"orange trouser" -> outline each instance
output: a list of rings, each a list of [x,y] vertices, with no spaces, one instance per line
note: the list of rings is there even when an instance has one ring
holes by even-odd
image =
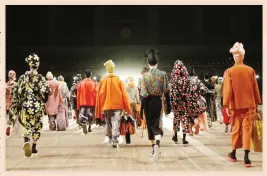
[[[251,146],[252,125],[254,119],[256,115],[256,108],[247,108],[245,109],[240,109],[232,110],[232,113],[230,114],[233,114],[232,119],[232,133],[231,137],[232,143],[232,150],[242,148],[242,143],[243,145],[244,150],[250,150]]]

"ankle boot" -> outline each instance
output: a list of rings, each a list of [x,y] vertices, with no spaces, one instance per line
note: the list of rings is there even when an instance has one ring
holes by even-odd
[[[173,142],[176,143],[178,142],[177,133],[177,131],[174,131],[174,134],[172,138]]]
[[[33,143],[32,148],[32,154],[34,155],[35,153],[35,156],[38,152],[36,149],[36,144]]]
[[[183,136],[183,144],[188,144],[188,141],[185,140],[186,136],[186,133],[184,133]]]
[[[89,125],[88,130],[88,132],[92,132],[91,127],[91,125]]]
[[[229,153],[228,156],[229,160],[233,162],[236,162],[237,161],[236,154],[236,150],[234,149],[235,150],[231,150],[233,151]]]
[[[245,167],[251,167],[251,161],[250,161],[248,156],[250,151],[249,150],[245,150],[244,163]]]
[[[225,132],[228,132],[228,123],[225,127]]]

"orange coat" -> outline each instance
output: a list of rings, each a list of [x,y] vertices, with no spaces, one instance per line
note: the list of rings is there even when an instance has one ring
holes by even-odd
[[[223,105],[229,107],[231,110],[247,108],[256,108],[257,105],[261,103],[261,100],[257,82],[256,77],[255,71],[250,67],[242,63],[237,63],[232,67],[226,70],[225,75],[225,77],[223,87]]]
[[[96,98],[96,104],[95,109],[96,113],[96,117],[99,118],[104,110],[110,110],[114,109],[115,110],[120,110],[118,109],[124,110],[129,113],[131,112],[130,104],[127,92],[123,82],[120,79],[120,78],[113,74],[110,74],[101,80],[101,81],[98,87],[98,90]]]
[[[78,110],[79,110],[81,106],[95,106],[96,100],[96,96],[97,86],[95,82],[89,78],[86,78],[80,82],[77,87],[77,106]]]

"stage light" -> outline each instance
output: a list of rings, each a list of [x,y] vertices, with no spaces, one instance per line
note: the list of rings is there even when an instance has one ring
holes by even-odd
[[[256,75],[256,79],[259,79],[260,76],[258,75]]]
[[[92,78],[95,80],[98,78],[94,77]]]

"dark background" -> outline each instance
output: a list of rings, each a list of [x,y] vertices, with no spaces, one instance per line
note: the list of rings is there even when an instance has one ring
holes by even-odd
[[[228,51],[236,41],[242,42],[246,51],[245,62],[253,67],[260,76],[259,83],[262,90],[262,6],[155,6],[33,6],[10,6],[6,7],[6,39],[7,47],[6,54],[7,60],[6,70],[14,69],[19,76],[28,69],[25,59],[31,52],[36,52],[41,59],[40,73],[44,75],[50,70],[56,76],[63,75],[70,86],[73,76],[78,73],[82,73],[85,68],[93,68],[93,75],[101,75],[105,74],[104,62],[111,59],[115,62],[117,71],[126,75],[131,74],[139,74],[142,67],[146,65],[144,54],[147,48],[158,48],[162,54],[158,68],[170,73],[174,62],[179,58],[189,66],[194,66],[199,77],[202,78],[205,72],[215,75],[222,76],[225,69],[233,64],[232,56]],[[122,28],[129,28],[132,35],[128,38],[124,38],[121,33]]]

